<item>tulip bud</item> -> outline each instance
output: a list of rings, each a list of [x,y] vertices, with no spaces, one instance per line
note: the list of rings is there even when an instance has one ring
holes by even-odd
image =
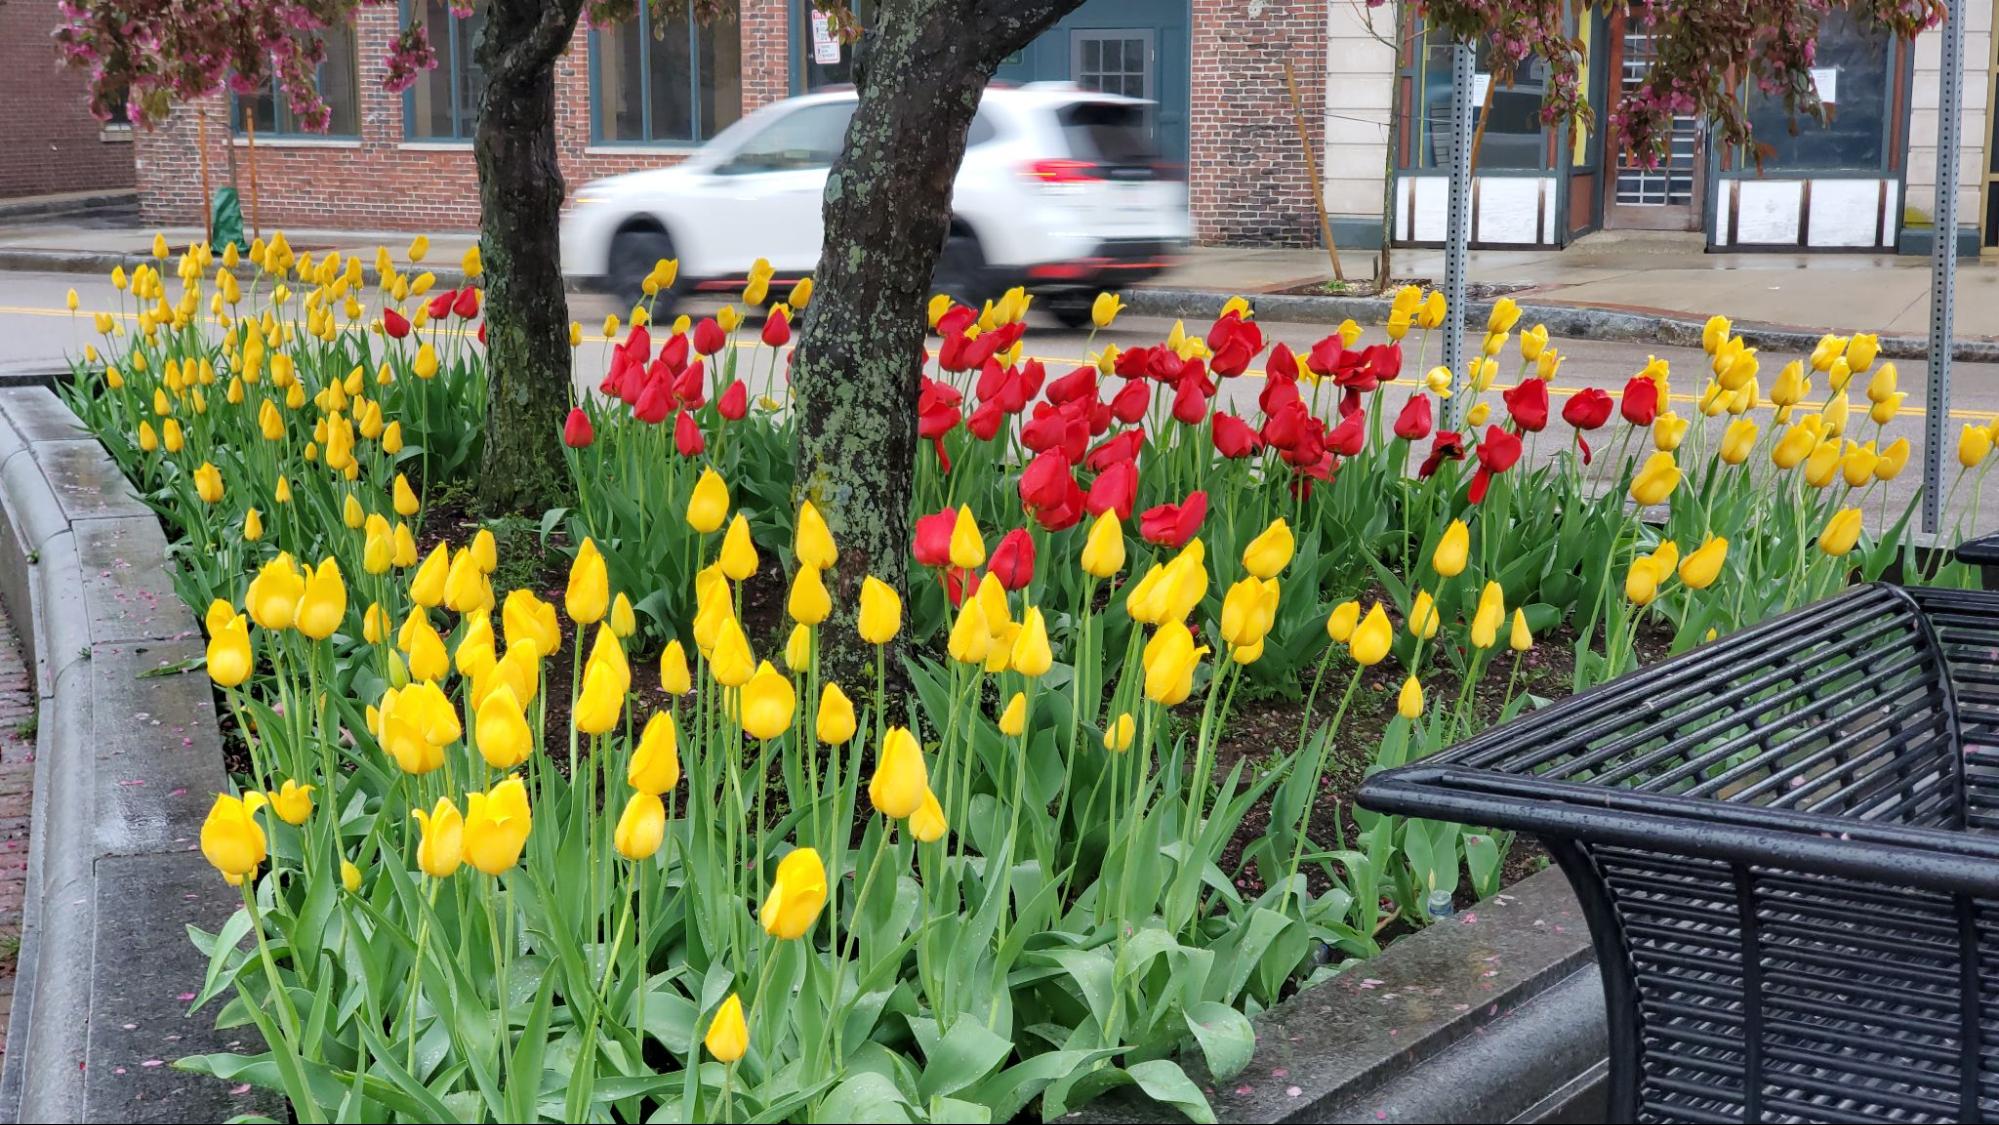
[[[1513,615],[1508,647],[1517,653],[1524,653],[1532,647],[1533,639],[1524,614],[1524,610],[1516,608]]]
[[[869,784],[869,800],[876,809],[891,819],[905,819],[919,808],[928,789],[928,776],[920,747],[909,730],[903,727],[893,727],[888,730],[878,754],[876,770]]]
[[[930,843],[941,839],[948,830],[948,822],[934,793],[926,788],[922,802],[908,820],[910,835],[920,843]]]
[[[759,912],[759,923],[765,932],[780,940],[796,940],[808,933],[826,903],[828,891],[825,869],[816,848],[803,847],[792,850],[778,864],[770,891]]]
[[[1397,711],[1402,718],[1413,721],[1421,717],[1424,710],[1424,697],[1421,685],[1417,677],[1411,673],[1405,680],[1398,694]]]
[[[876,645],[884,645],[894,638],[900,628],[902,608],[900,597],[893,588],[871,575],[863,580],[860,597],[858,633],[865,642]]]
[[[1378,601],[1373,604],[1353,630],[1348,642],[1350,655],[1361,666],[1370,667],[1379,663],[1385,658],[1393,642],[1394,629],[1381,605]]]
[[[613,838],[614,848],[626,859],[635,861],[647,859],[656,853],[664,839],[666,820],[664,804],[658,795],[636,790],[629,798],[615,828]]]
[[[852,738],[857,728],[858,717],[853,703],[837,684],[829,682],[823,687],[815,722],[815,735],[819,741],[831,746],[843,745]]]
[[[1856,506],[1842,509],[1834,514],[1823,529],[1818,541],[1819,548],[1828,556],[1841,557],[1850,552],[1857,543],[1862,527],[1862,510]]]
[[[1433,567],[1442,578],[1452,578],[1462,572],[1468,562],[1469,542],[1468,526],[1461,520],[1454,519],[1447,527],[1433,552],[1432,561]]]
[[[732,992],[723,1002],[712,1019],[703,1040],[706,1049],[712,1057],[726,1065],[733,1064],[747,1052],[749,1034],[743,1013],[742,1003],[738,995]]]

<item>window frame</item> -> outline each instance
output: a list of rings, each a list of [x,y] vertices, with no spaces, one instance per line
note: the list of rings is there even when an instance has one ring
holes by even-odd
[[[1822,166],[1793,166],[1774,160],[1759,167],[1747,146],[1724,150],[1716,175],[1723,179],[1809,180],[1814,179],[1905,179],[1908,120],[1910,114],[1914,56],[1913,45],[1884,30],[1887,53],[1884,86],[1884,111],[1880,116],[1881,158],[1872,165],[1852,163]],[[1745,99],[1757,93],[1747,81],[1738,90]]]
[[[653,133],[651,5],[638,3],[636,16],[625,25],[641,38],[642,48],[639,52],[641,139],[605,137],[603,126],[603,78],[600,57],[607,44],[600,28],[588,29],[588,110],[590,147],[676,151],[696,151],[749,113],[741,103],[743,76],[743,53],[739,44],[737,53],[738,71],[735,84],[738,97],[735,116],[704,136],[701,130],[702,105],[701,26],[691,15],[686,16],[690,65],[687,77],[690,102],[689,138],[656,138]],[[741,28],[739,19],[735,26],[738,36]]]
[[[461,105],[460,57],[469,61],[478,46],[465,31],[466,19],[453,16],[448,19],[444,49],[439,51],[435,35],[430,36],[432,49],[440,54],[437,69],[419,74],[418,83],[440,72],[446,76],[449,90],[452,128],[448,134],[423,134],[415,131],[416,83],[402,93],[402,140],[405,145],[438,145],[454,147],[472,144],[477,125],[477,106]],[[398,0],[400,20],[406,27],[413,17],[413,8],[425,0]]]
[[[360,49],[357,32],[350,25],[347,31],[347,41],[351,48],[349,62],[352,68],[353,113],[354,127],[352,131],[329,130],[318,133],[296,128],[277,128],[276,123],[296,115],[290,114],[283,85],[275,74],[266,81],[272,97],[273,129],[258,129],[257,134],[260,138],[314,141],[358,141],[361,132],[362,104],[359,64]],[[233,134],[243,133],[245,119],[243,97],[232,90],[229,94],[229,125]],[[321,61],[315,70],[314,83],[324,99],[324,71],[333,60]]]

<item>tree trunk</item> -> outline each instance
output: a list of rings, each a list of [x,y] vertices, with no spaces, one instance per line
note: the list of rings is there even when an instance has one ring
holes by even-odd
[[[559,216],[565,188],[557,160],[554,120],[554,63],[573,35],[582,0],[492,0],[476,52],[488,76],[474,139],[481,203],[480,242],[484,263],[488,397],[479,497],[488,510],[536,513],[558,502],[569,488],[558,438],[570,400],[572,356],[568,341],[568,314],[559,254]]]
[[[811,499],[826,517],[842,551],[830,584],[841,614],[823,634],[831,673],[850,676],[870,660],[851,626],[862,579],[871,574],[901,590],[905,585],[917,436],[915,411],[933,267],[950,228],[952,184],[965,149],[967,130],[994,68],[1082,0],[883,0],[855,58],[859,102],[842,152],[830,172],[823,205],[824,240],[815,289],[791,367],[798,435],[794,451],[797,500]]]

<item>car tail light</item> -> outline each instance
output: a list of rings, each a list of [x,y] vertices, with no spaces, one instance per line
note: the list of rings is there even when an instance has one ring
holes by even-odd
[[[1060,184],[1088,182],[1097,178],[1098,168],[1093,162],[1064,158],[1050,158],[1032,162],[1024,168],[1024,174],[1043,183]]]

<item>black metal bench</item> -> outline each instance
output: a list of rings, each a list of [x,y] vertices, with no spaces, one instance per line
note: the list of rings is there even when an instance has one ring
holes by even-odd
[[[1611,1117],[1647,1121],[1976,1121],[1999,1117],[1999,593],[1863,585],[1552,705],[1409,766],[1373,775],[1358,800],[1374,810],[1525,831],[1540,837],[1574,884],[1593,932],[1609,1009]]]

